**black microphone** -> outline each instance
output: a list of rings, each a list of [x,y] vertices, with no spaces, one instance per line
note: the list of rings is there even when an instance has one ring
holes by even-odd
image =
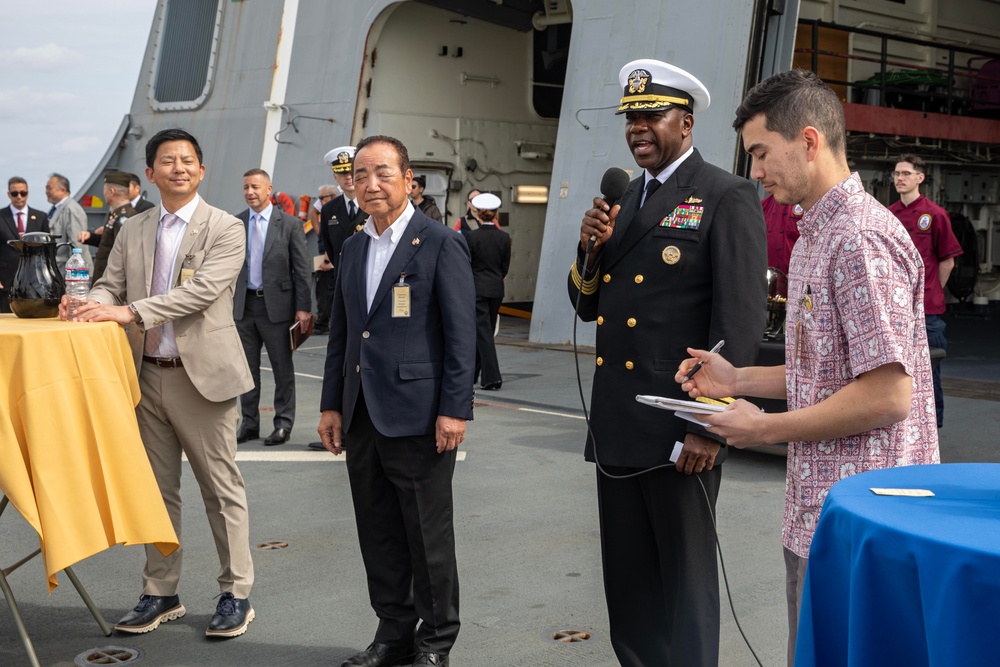
[[[610,167],[603,175],[600,187],[603,199],[608,205],[610,210],[624,195],[628,187],[630,179],[628,173],[620,168],[614,167]],[[596,235],[591,235],[586,247],[586,256],[590,254],[596,241]]]

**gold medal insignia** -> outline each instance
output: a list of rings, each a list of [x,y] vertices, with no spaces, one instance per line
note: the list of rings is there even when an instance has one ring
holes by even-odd
[[[664,248],[661,255],[664,262],[669,265],[673,265],[680,261],[681,253],[680,249],[675,246],[671,245]]]

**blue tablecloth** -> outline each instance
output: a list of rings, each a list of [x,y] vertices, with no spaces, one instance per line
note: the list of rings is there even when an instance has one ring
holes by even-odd
[[[1000,664],[1000,464],[946,464],[895,468],[860,474],[836,483],[826,499],[811,548],[800,617],[796,658],[796,667],[854,666],[963,667]],[[918,488],[933,491],[934,497],[877,496],[869,488]]]

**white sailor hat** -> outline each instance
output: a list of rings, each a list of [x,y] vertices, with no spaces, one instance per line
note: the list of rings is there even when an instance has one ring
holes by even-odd
[[[355,150],[355,146],[342,146],[329,151],[324,157],[324,161],[329,165],[334,173],[344,173],[351,172],[353,168],[353,161]]]
[[[501,199],[496,195],[486,192],[488,193],[482,193],[474,197],[471,201],[472,206],[480,210],[497,210],[501,205]]]
[[[623,94],[617,114],[633,111],[660,111],[676,106],[684,107],[693,112],[701,112],[708,108],[710,103],[710,95],[707,89],[698,79],[682,69],[661,61],[649,59],[641,59],[627,63],[620,71],[619,82],[623,90]]]

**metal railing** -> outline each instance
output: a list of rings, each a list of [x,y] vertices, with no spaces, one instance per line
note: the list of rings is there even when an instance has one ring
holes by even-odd
[[[809,45],[804,47],[798,40],[794,53],[809,54],[812,71],[819,73],[828,84],[845,86],[852,91],[862,91],[861,99],[848,100],[869,103],[869,91],[877,91],[877,106],[894,106],[954,115],[977,115],[984,112],[993,115],[1000,113],[1000,103],[974,99],[972,85],[1000,88],[1000,67],[995,73],[979,72],[982,66],[994,60],[1000,62],[1000,55],[983,50],[952,45],[817,20],[799,19],[799,25],[811,26]],[[820,49],[821,29],[871,37],[879,41],[879,53],[878,57]],[[821,75],[819,58],[823,56],[878,64],[878,72],[867,79],[851,81],[834,79]],[[902,43],[947,53],[947,67],[918,65],[911,62],[892,59],[889,55],[889,43]],[[964,64],[959,60],[959,55],[967,57]]]

